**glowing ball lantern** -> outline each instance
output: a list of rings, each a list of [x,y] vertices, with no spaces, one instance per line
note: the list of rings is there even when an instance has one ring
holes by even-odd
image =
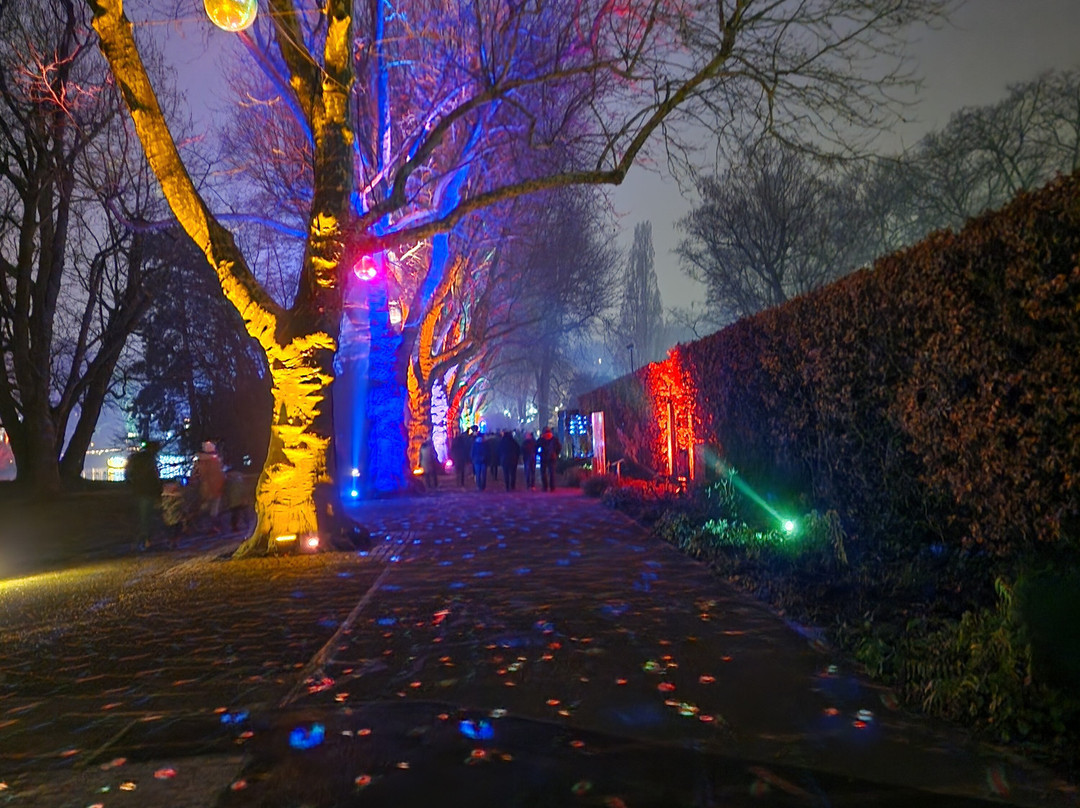
[[[254,22],[257,12],[257,0],[204,0],[204,8],[207,15],[214,24],[223,30],[234,33],[242,31],[250,26]]]
[[[356,264],[353,269],[355,276],[362,281],[369,282],[373,280],[377,277],[378,271],[377,265],[371,256],[365,255]]]

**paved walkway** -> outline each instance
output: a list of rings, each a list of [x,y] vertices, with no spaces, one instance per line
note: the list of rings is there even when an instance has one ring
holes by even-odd
[[[865,684],[838,658],[621,515],[569,490],[551,494],[488,491],[369,503],[356,512],[378,541],[371,557],[340,554],[284,560],[140,559],[129,575],[98,586],[100,606],[33,622],[34,596],[21,595],[25,608],[6,618],[0,654],[0,779],[21,804],[62,805],[110,805],[206,805],[216,792],[219,806],[401,804],[420,795],[441,805],[567,804],[624,805],[718,804],[734,795],[759,799],[768,793],[804,804],[826,790],[831,804],[866,804],[871,790],[879,804],[960,804],[998,798],[1029,805],[1075,805],[1075,792],[1037,768],[974,744],[960,732],[906,715],[887,691]],[[902,790],[911,786],[947,795],[942,803]],[[526,799],[526,783],[544,796]]]

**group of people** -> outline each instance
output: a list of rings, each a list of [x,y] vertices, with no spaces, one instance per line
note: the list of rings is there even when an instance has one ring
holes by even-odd
[[[162,444],[151,440],[128,459],[125,478],[136,500],[138,520],[136,540],[136,549],[148,549],[155,532],[157,510],[165,529],[165,535],[170,548],[175,548],[180,538],[186,534],[202,530],[215,534],[227,527],[235,532],[246,528],[254,504],[250,482],[239,468],[226,469],[214,443],[205,441],[195,458],[190,479],[185,485],[182,479],[161,479],[157,456]]]
[[[489,473],[496,484],[501,468],[506,491],[516,490],[518,466],[522,465],[524,487],[528,490],[534,489],[537,466],[539,466],[542,491],[554,491],[556,466],[562,447],[550,427],[545,427],[538,439],[533,432],[527,432],[520,443],[512,431],[506,430],[501,433],[484,434],[474,424],[468,432],[458,433],[451,442],[450,454],[459,487],[465,487],[467,469],[471,469],[477,490],[486,490]],[[436,476],[437,472],[429,472],[429,467],[424,465],[425,453],[422,447],[421,460],[426,475]],[[429,445],[428,454],[434,456],[434,447]]]

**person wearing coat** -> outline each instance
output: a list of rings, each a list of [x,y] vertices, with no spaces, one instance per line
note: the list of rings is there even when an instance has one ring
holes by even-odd
[[[159,506],[162,490],[162,483],[159,472],[157,456],[161,444],[155,441],[150,441],[141,449],[133,454],[127,462],[125,473],[125,479],[137,502],[138,522],[136,537],[136,549],[141,550],[149,549],[153,530],[155,509]]]
[[[440,460],[432,440],[428,440],[423,442],[420,448],[420,466],[423,470],[426,487],[430,490],[438,489],[438,475],[440,468]]]
[[[195,460],[191,481],[200,498],[201,508],[207,512],[212,530],[216,533],[218,529],[217,522],[225,486],[225,475],[222,462],[213,442],[205,440]]]
[[[473,441],[471,449],[471,457],[477,489],[481,491],[485,490],[487,479],[487,447],[486,447],[483,434],[476,432]]]
[[[492,476],[494,482],[498,482],[499,456],[499,446],[500,440],[497,435],[490,435],[485,442],[487,466]]]
[[[524,485],[527,490],[533,490],[535,485],[535,478],[537,447],[537,443],[533,434],[530,430],[526,435],[521,445],[523,464],[524,477],[523,481]]]
[[[469,435],[459,432],[453,439],[451,443],[450,450],[451,459],[453,463],[459,487],[464,487],[465,481],[466,468],[470,463],[471,447]]]
[[[538,449],[540,461],[540,468],[542,487],[544,491],[555,491],[555,472],[557,460],[561,451],[561,444],[558,439],[553,433],[550,427],[546,427],[538,443]]]
[[[510,430],[506,430],[499,444],[499,462],[503,471],[506,491],[516,490],[516,476],[517,466],[520,460],[521,448]]]

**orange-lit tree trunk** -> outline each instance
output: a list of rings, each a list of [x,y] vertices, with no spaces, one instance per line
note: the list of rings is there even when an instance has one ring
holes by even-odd
[[[445,346],[450,334],[455,332],[453,315],[446,306],[452,289],[460,284],[465,261],[459,256],[445,271],[429,304],[425,307],[416,329],[415,344],[408,370],[407,388],[409,408],[407,430],[409,464],[411,468],[418,468],[421,444],[432,437],[432,410],[433,388],[447,368],[457,345]]]
[[[314,193],[298,289],[291,309],[284,310],[255,279],[230,233],[215,220],[187,173],[161,111],[122,8],[122,0],[89,0],[101,47],[120,86],[149,163],[175,216],[215,269],[224,294],[242,316],[247,331],[265,351],[273,383],[274,414],[267,458],[257,486],[257,523],[252,536],[237,551],[238,556],[292,551],[298,544],[295,537],[328,529],[331,503],[316,505],[316,488],[333,480],[334,462],[332,397],[333,367],[343,303],[338,273],[351,187],[351,134],[346,122],[351,81],[351,1],[331,0],[327,5],[323,68],[317,69],[302,48],[295,13],[285,3],[273,18],[283,36],[282,58],[288,63],[293,85],[314,136]]]

